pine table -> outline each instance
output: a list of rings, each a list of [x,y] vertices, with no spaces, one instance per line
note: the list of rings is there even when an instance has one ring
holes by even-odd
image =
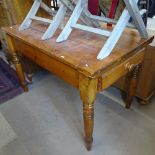
[[[32,27],[26,30],[22,31],[18,31],[19,26],[17,25],[10,27],[3,28],[4,33],[5,31],[9,50],[12,55],[13,60],[19,80],[25,91],[28,90],[22,68],[18,57],[16,52],[20,52],[27,57],[36,63],[75,87],[79,90],[80,96],[83,103],[83,116],[84,122],[85,140],[87,149],[90,150],[92,145],[93,140],[94,114],[94,103],[97,93],[101,92],[110,86],[114,83],[120,78],[124,76],[130,72],[130,75],[126,84],[128,88],[126,100],[125,102],[126,108],[130,107],[136,88],[138,72],[145,55],[145,50],[148,44],[152,43],[153,37],[149,37],[148,39],[141,39],[139,35],[136,31],[132,30],[126,30],[123,34],[110,56],[106,58],[101,61],[96,59],[97,55],[104,43],[106,39],[105,37],[94,34],[81,31],[75,29],[67,41],[60,43],[56,43],[56,39],[60,32],[60,30],[57,31],[53,38],[45,41],[39,40],[46,29],[46,26],[38,23],[35,23]]]

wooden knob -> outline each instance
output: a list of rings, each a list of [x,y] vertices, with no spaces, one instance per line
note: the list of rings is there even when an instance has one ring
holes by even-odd
[[[135,66],[134,64],[130,64],[129,62],[125,65],[125,69],[129,71],[129,72],[133,70]]]

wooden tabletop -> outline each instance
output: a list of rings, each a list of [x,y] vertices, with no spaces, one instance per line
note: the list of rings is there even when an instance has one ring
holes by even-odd
[[[46,26],[42,24],[36,23],[32,26],[32,27],[26,30],[20,31],[18,31],[18,25],[17,25],[10,27],[3,28],[4,31],[8,34],[24,42],[29,45],[39,49],[40,51],[49,56],[61,61],[62,62],[69,65],[74,68],[87,75],[88,76],[93,76],[99,72],[104,70],[123,60],[123,59],[139,49],[136,48],[144,48],[142,47],[146,44],[145,43],[151,42],[153,38],[151,36],[147,39],[141,39],[141,38],[138,33],[134,30],[126,30],[121,37],[115,48],[110,56],[102,60],[97,60],[96,58],[99,52],[104,44],[106,40],[106,37],[87,32],[85,32],[78,30],[74,30],[67,41],[60,43],[56,43],[56,39],[60,33],[62,31],[58,30],[56,33],[53,38],[43,41],[42,42],[41,37],[46,30]]]

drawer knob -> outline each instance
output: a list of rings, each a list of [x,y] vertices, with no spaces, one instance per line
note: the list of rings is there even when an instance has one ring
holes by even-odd
[[[125,69],[129,71],[129,72],[133,70],[135,66],[134,64],[130,64],[129,62],[125,65]]]

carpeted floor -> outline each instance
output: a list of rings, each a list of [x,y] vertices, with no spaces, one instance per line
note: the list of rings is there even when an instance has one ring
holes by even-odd
[[[45,71],[42,71],[34,76],[33,83],[29,87],[29,92],[20,95],[5,103],[0,105],[0,111],[15,133],[17,137],[1,148],[0,149],[0,155],[80,155],[151,155],[155,155],[155,111],[154,113],[155,105],[155,96],[148,105],[144,106],[139,105],[135,99],[130,110],[128,110],[121,106],[122,101],[119,89],[111,87],[102,94],[98,94],[95,103],[95,116],[94,137],[94,141],[92,151],[88,152],[85,147],[84,136],[82,110],[82,106],[78,90],[69,85],[52,74]]]
[[[128,110],[121,106],[122,99],[120,97],[120,90],[110,87],[104,95],[98,94],[95,104],[95,115],[94,138],[93,148],[91,152],[86,151],[85,147],[83,125],[82,106],[78,90],[69,85],[52,74],[47,72],[43,73],[38,73],[34,78],[33,83],[29,87],[29,92],[20,95],[5,103],[0,105],[0,111],[13,129],[18,137],[0,150],[0,155],[80,155],[151,155],[155,155],[155,146],[154,148],[155,140],[155,117],[154,113],[155,105],[155,99],[152,100],[149,105],[143,106],[139,105],[135,100],[132,105],[132,108]],[[112,94],[107,97],[109,93]],[[115,102],[119,102],[119,104]]]
[[[10,99],[22,93],[23,91],[18,81],[17,75],[16,74],[14,70],[1,58],[0,59],[0,103],[2,103],[9,100]]]
[[[0,149],[3,147],[8,144],[15,139],[16,139],[17,136],[16,135],[12,128],[1,113],[0,114]]]

